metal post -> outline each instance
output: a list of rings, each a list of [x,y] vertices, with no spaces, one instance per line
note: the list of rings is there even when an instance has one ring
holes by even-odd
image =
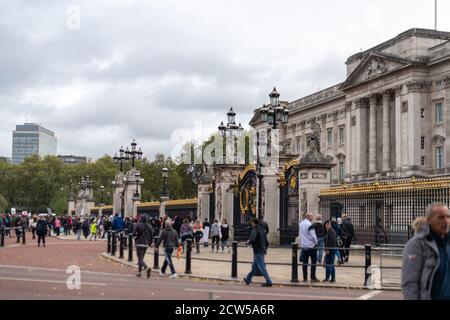
[[[364,286],[367,286],[367,282],[370,276],[369,269],[371,265],[371,255],[372,247],[370,244],[366,244],[368,245],[365,245],[365,279]]]
[[[190,274],[192,273],[191,268],[191,262],[192,244],[192,239],[187,239],[186,242],[187,249],[186,256],[186,263],[185,274]]]
[[[238,267],[237,262],[237,253],[238,243],[237,241],[233,241],[232,244],[232,263],[231,276],[232,278],[236,278],[238,277],[238,273],[237,271]]]
[[[133,261],[133,241],[132,234],[129,234],[128,239],[128,260],[129,262]]]
[[[117,236],[116,232],[113,232],[112,235],[112,242],[111,255],[114,256],[115,256],[117,247]]]
[[[107,252],[108,254],[111,253],[111,232],[109,229],[107,232]]]
[[[124,235],[122,231],[120,234],[119,247],[120,245],[119,250],[119,258],[122,259],[124,258]]]
[[[299,282],[298,277],[298,244],[294,242],[293,244],[292,242],[292,271],[291,282],[293,283],[297,283]]]
[[[26,243],[26,227],[24,226],[22,226],[22,244],[25,245]]]
[[[5,230],[5,227],[1,227],[0,243],[0,247],[4,247]]]
[[[156,245],[159,238],[160,237],[156,236],[154,238],[154,263],[153,268],[154,270],[158,270],[159,268],[159,249]]]

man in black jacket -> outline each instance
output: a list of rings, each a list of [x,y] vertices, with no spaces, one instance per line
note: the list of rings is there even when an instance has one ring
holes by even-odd
[[[151,268],[147,267],[147,266],[144,260],[146,251],[148,247],[152,244],[153,235],[153,231],[150,225],[147,220],[147,215],[142,215],[139,222],[135,226],[133,233],[133,237],[135,238],[136,252],[138,259],[138,272],[135,276],[141,277],[141,273],[142,269],[147,270],[147,278],[151,277]]]
[[[251,230],[250,238],[247,243],[252,246],[254,255],[253,263],[252,268],[249,274],[244,278],[244,282],[248,285],[250,284],[253,277],[258,269],[264,277],[267,282],[261,286],[268,287],[272,287],[272,281],[267,271],[265,263],[264,258],[267,252],[268,242],[265,230],[260,226],[260,222],[258,218],[254,218],[251,222],[252,232]]]
[[[343,243],[345,250],[342,251],[344,256],[343,258],[347,263],[349,260],[350,247],[352,242],[355,237],[354,232],[354,228],[348,215],[344,214],[342,217],[342,227],[341,232]]]

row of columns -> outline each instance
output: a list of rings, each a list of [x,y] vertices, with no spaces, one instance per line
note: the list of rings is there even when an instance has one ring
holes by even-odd
[[[420,114],[422,108],[430,103],[430,83],[425,81],[413,81],[357,99],[350,101],[346,103],[347,137],[346,155],[347,163],[346,172],[350,176],[374,177],[377,173],[394,174],[398,172],[405,172],[410,175],[419,173],[421,169],[421,152],[420,141],[422,128]]]

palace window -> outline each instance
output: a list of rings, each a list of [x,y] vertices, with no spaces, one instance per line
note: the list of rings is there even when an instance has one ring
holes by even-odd
[[[301,139],[299,136],[296,140],[296,152],[299,154],[301,150]]]
[[[422,156],[421,159],[421,165],[424,166],[425,164],[425,156]]]
[[[436,124],[439,124],[443,122],[443,106],[442,102],[440,102],[435,104],[435,111],[436,115],[435,120],[436,120]]]
[[[423,135],[421,138],[421,149],[424,150],[425,148],[425,138]]]
[[[339,144],[342,145],[344,144],[345,140],[345,131],[343,126],[341,127],[339,127]]]
[[[340,161],[339,164],[339,179],[342,180],[345,178],[345,172],[344,161]]]
[[[435,152],[435,163],[436,169],[442,169],[444,167],[443,164],[443,147],[439,146],[440,147],[436,147]]]
[[[421,119],[425,119],[425,109],[422,108],[421,111],[420,115],[421,113]]]
[[[333,144],[333,134],[332,129],[328,129],[327,132],[327,138],[328,146],[332,146]]]

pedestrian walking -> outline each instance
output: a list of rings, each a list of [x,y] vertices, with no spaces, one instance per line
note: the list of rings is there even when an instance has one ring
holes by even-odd
[[[38,220],[39,220],[37,216],[35,215],[34,214],[32,218],[31,229],[32,235],[32,239],[35,240],[36,230]]]
[[[212,238],[212,247],[211,252],[214,252],[214,248],[215,244],[215,242],[217,247],[216,251],[218,254],[219,249],[220,231],[220,226],[217,219],[216,218],[211,228],[210,234]]]
[[[162,242],[163,244],[165,259],[163,265],[160,271],[161,276],[165,274],[167,267],[169,267],[171,271],[171,277],[172,279],[177,277],[176,271],[172,261],[172,255],[174,250],[178,243],[178,235],[176,231],[172,228],[172,224],[170,220],[167,220],[165,224],[165,229],[162,231],[157,243],[156,242],[156,247],[160,247],[159,246]]]
[[[342,257],[345,262],[349,261],[350,248],[353,240],[357,241],[356,240],[355,236],[354,227],[351,221],[351,220],[347,214],[344,214],[342,217],[341,238],[342,238],[344,250],[343,251],[343,257]]]
[[[335,230],[331,226],[331,222],[326,220],[325,225],[326,232],[324,240],[325,250],[325,257],[324,262],[326,273],[325,280],[324,278],[323,282],[329,282],[333,283],[336,282],[336,275],[334,263],[335,259],[337,243],[337,236]]]
[[[90,236],[91,234],[89,241],[91,241],[93,237],[95,242],[97,238],[97,221],[95,219],[91,222],[90,227]]]
[[[204,241],[204,247],[208,247],[209,244],[208,241],[210,233],[211,225],[207,218],[204,219],[203,227],[203,231],[206,238],[206,241]]]
[[[313,219],[313,214],[307,213],[304,220],[300,223],[299,228],[299,234],[301,241],[301,251],[300,260],[302,263],[303,279],[306,283],[308,279],[308,268],[309,258],[311,261],[311,282],[320,282],[316,277],[317,251],[318,242],[314,227],[311,222]]]
[[[200,253],[200,242],[203,236],[203,229],[199,219],[197,220],[194,225],[193,230],[194,237],[196,248],[196,253]]]
[[[180,235],[182,247],[182,254],[184,254],[185,250],[185,244],[186,240],[191,239],[192,241],[193,237],[193,231],[190,226],[189,220],[186,218],[184,218],[183,223],[181,226],[180,231]]]
[[[221,241],[222,253],[224,253],[225,247],[226,245],[227,247],[227,242],[229,238],[230,230],[230,228],[228,224],[226,219],[225,218],[222,220],[222,224],[220,225]]]
[[[247,242],[247,244],[252,246],[253,250],[253,259],[252,268],[248,275],[243,279],[248,286],[252,281],[252,279],[258,269],[264,277],[266,281],[262,286],[267,287],[272,287],[272,281],[267,271],[265,263],[265,256],[267,253],[268,243],[267,236],[265,230],[261,227],[260,222],[258,218],[253,218],[250,224],[252,229],[250,234],[250,238]]]
[[[43,247],[45,247],[45,238],[48,232],[48,223],[45,218],[46,217],[40,217],[36,224],[36,233],[38,237],[37,243],[39,248],[40,247],[41,240],[43,244]]]
[[[54,230],[56,234],[56,236],[58,236],[59,238],[61,225],[61,221],[57,216],[56,219],[54,221]]]
[[[136,253],[138,260],[138,272],[135,276],[141,277],[142,270],[146,271],[147,278],[150,278],[151,274],[151,268],[148,267],[145,262],[145,254],[149,246],[151,246],[153,237],[153,231],[151,226],[148,222],[148,218],[147,215],[141,215],[139,222],[135,226],[132,234],[135,239]]]
[[[84,237],[86,240],[89,235],[90,233],[90,223],[88,218],[85,218],[82,224],[82,228]]]
[[[409,240],[403,252],[402,287],[404,298],[408,300],[450,300],[450,245],[449,241],[450,221],[450,215],[448,207],[442,203],[433,203],[427,207],[426,211],[427,221],[427,225],[417,230],[413,238]]]

